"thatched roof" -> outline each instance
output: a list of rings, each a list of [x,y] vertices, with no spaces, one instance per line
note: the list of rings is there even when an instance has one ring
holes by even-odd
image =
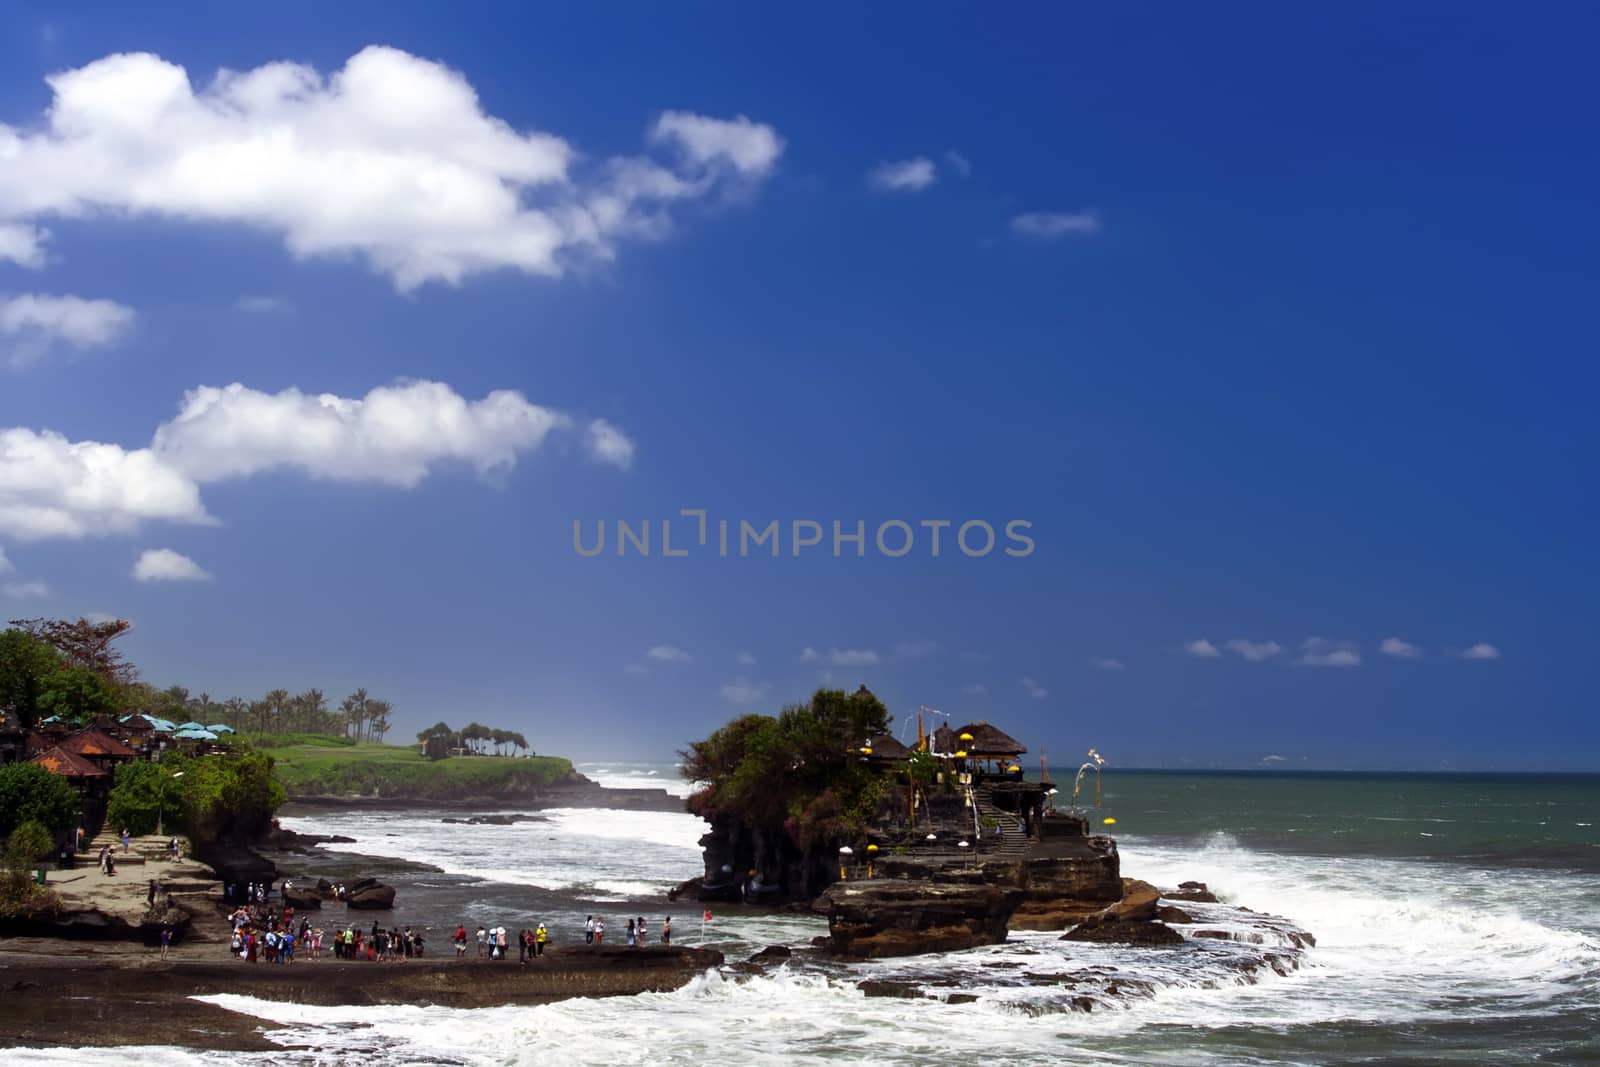
[[[77,732],[61,742],[59,747],[76,755],[90,758],[111,759],[132,759],[137,757],[137,753],[131,748],[97,728],[90,727]]]
[[[955,730],[956,735],[971,734],[974,740],[968,742],[959,742],[971,756],[978,758],[1000,756],[1015,756],[1027,751],[1026,747],[1012,737],[985,721],[979,720]]]
[[[142,714],[136,714],[128,717],[120,723],[120,729],[133,733],[145,733],[152,732],[155,728],[150,719]]]
[[[930,750],[936,754],[945,755],[952,755],[957,749],[956,733],[946,724],[941,724],[932,734],[930,740]]]
[[[887,734],[883,734],[868,739],[864,747],[868,747],[872,750],[869,758],[876,760],[908,760],[912,754],[911,750],[892,736]]]
[[[30,762],[43,766],[52,773],[68,778],[100,777],[106,775],[105,771],[88,760],[64,749],[60,746],[53,746],[32,758]]]
[[[852,698],[873,700],[877,699],[874,693],[868,689],[863,682],[852,696]]]

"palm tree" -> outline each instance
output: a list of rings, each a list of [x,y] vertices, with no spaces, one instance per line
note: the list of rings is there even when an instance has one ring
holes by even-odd
[[[298,707],[302,731],[315,733],[322,731],[327,710],[325,697],[321,689],[311,688],[297,695],[294,700]]]
[[[355,739],[361,740],[363,728],[369,716],[367,705],[369,701],[367,691],[363,688],[359,688],[341,702],[341,709],[346,725],[347,735],[353,727]]]
[[[369,739],[376,739],[380,744],[390,727],[388,716],[392,710],[392,706],[389,702],[378,699],[371,699],[367,704],[370,725],[369,732]]]

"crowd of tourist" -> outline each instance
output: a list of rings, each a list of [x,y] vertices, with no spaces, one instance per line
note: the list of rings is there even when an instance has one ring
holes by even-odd
[[[321,959],[328,948],[335,959],[388,962],[424,956],[425,938],[421,930],[385,928],[375,921],[367,931],[352,923],[330,935],[286,902],[281,908],[267,901],[270,886],[253,882],[243,888],[248,902],[235,908],[229,917],[232,928],[229,951],[242,962],[288,964],[298,958]],[[506,960],[514,947],[521,962],[543,956],[550,941],[549,928],[542,922],[513,932],[502,926],[479,925],[475,934],[469,934],[466,924],[459,924],[452,937],[457,959],[465,956],[470,944],[475,944],[477,959]],[[627,946],[644,947],[649,941],[649,924],[644,916],[626,920]],[[584,924],[585,944],[604,944],[605,916],[589,915]],[[659,929],[659,944],[670,945],[672,936],[671,916],[666,916]]]

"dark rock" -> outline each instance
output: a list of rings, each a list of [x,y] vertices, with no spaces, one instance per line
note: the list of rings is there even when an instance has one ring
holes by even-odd
[[[1207,883],[1193,880],[1180,882],[1178,889],[1187,890],[1208,891]]]
[[[1169,924],[1189,924],[1195,921],[1189,913],[1178,907],[1169,905],[1158,907],[1156,918]]]
[[[1222,940],[1234,940],[1234,935],[1228,931],[1211,929],[1200,929],[1191,932],[1191,936],[1195,938]]]
[[[1103,921],[1096,923],[1085,922],[1062,935],[1059,940],[1098,943],[1113,943],[1140,946],[1157,946],[1182,944],[1185,940],[1182,934],[1159,922],[1127,922]]]
[[[696,876],[682,882],[668,891],[667,896],[669,900],[674,901],[685,895],[697,898],[700,889],[704,881],[704,877]]]
[[[786,945],[769,945],[750,957],[751,961],[789,959],[792,955],[792,950]]]
[[[348,907],[365,910],[387,910],[392,908],[395,896],[395,889],[368,878],[346,886],[343,898]]]
[[[924,881],[881,879],[834,884],[818,899],[813,909],[828,915],[831,948],[838,956],[872,958],[964,949],[1003,942],[1007,935],[1007,922],[1022,896],[1022,890],[983,885],[951,885]]]
[[[1200,903],[1219,903],[1218,898],[1206,889],[1181,889],[1167,892],[1162,895],[1170,900]]]
[[[317,887],[302,885],[287,885],[280,891],[285,904],[292,906],[299,910],[320,909],[324,895]]]
[[[521,814],[494,814],[464,818],[445,817],[441,819],[441,823],[463,825],[492,825],[503,826],[526,822],[543,821],[549,820],[544,816]]]
[[[954,1005],[973,1003],[979,999],[977,995],[968,993],[953,993],[948,995],[944,998],[946,1003]]]
[[[858,983],[857,987],[868,997],[887,997],[909,999],[926,999],[926,994],[914,984],[907,982],[883,980],[868,980]]]

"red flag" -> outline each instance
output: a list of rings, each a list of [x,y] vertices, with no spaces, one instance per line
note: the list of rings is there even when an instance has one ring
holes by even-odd
[[[703,915],[703,922],[708,922],[713,921],[713,916],[710,909],[705,909]]]

